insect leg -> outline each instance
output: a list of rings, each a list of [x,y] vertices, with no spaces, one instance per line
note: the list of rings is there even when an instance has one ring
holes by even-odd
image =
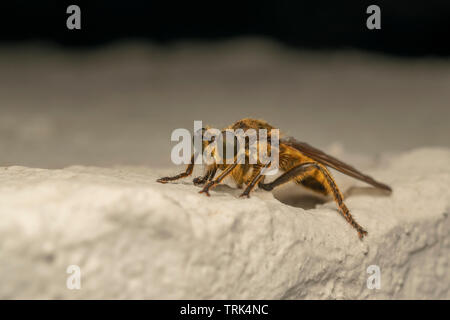
[[[199,176],[193,179],[194,186],[195,185],[202,185],[206,183],[206,181],[208,181],[209,176],[210,172],[209,171],[203,176]]]
[[[209,181],[199,193],[204,193],[208,196],[210,196],[209,191],[209,189],[213,188],[222,181],[225,177],[229,175],[237,165],[238,164],[233,164],[229,166],[217,177],[217,179]]]
[[[193,171],[194,165],[195,155],[196,154],[192,155],[190,163],[187,167],[185,171],[185,172],[179,174],[171,177],[165,177],[157,179],[156,181],[162,183],[166,183],[170,181],[178,180],[179,179],[184,178],[191,175]]]
[[[283,184],[288,182],[293,179],[300,179],[304,176],[305,176],[307,172],[313,169],[315,164],[314,162],[307,162],[299,165],[291,169],[283,174],[273,181],[269,183],[263,184],[265,183],[259,183],[259,187],[267,191],[270,191],[279,186]]]
[[[305,187],[306,188],[323,195],[325,196],[329,194],[329,191],[321,181],[322,180],[318,177],[315,176],[321,173],[317,170],[316,172],[313,176],[312,174],[304,177],[305,178],[297,181],[296,182],[296,183]]]
[[[215,165],[213,169],[212,169],[208,178],[207,181],[211,181],[213,180],[215,176],[217,171],[217,167]]]
[[[343,197],[336,184],[334,180],[326,168],[316,163],[312,162],[308,162],[299,165],[286,172],[278,178],[271,183],[263,184],[259,183],[259,187],[269,191],[278,186],[289,181],[294,178],[298,181],[306,177],[311,170],[319,170],[325,179],[325,186],[332,194],[341,214],[347,221],[352,227],[356,229],[361,240],[367,233],[353,218],[343,201]]]
[[[208,170],[204,176],[200,176],[195,178],[192,182],[196,185],[202,185],[206,183],[207,181],[211,181],[214,177],[216,173],[217,169],[217,168],[215,165],[212,169]]]
[[[262,174],[262,170],[263,171],[261,167],[257,167],[256,171],[255,172],[252,176],[251,182],[248,185],[244,191],[240,196],[241,197],[245,197],[249,198],[250,197],[249,194],[258,183],[263,181],[265,175]],[[270,161],[268,164],[266,164],[264,168],[266,168],[270,165]]]

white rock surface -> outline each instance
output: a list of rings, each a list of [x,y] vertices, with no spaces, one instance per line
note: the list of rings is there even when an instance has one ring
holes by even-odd
[[[361,183],[336,176],[340,186],[349,181],[356,186],[348,192],[347,204],[357,221],[369,231],[369,236],[360,242],[356,233],[337,212],[333,201],[308,210],[283,204],[266,191],[256,191],[251,199],[238,199],[239,191],[223,185],[212,192],[210,199],[198,193],[198,189],[188,179],[176,184],[161,185],[154,181],[163,174],[144,168],[117,168],[71,167],[61,170],[48,170],[19,167],[0,168],[0,298],[150,298],[229,299],[376,298],[450,298],[450,219],[450,150],[434,148],[411,151],[386,161],[383,165],[365,171],[394,188],[392,196],[380,195]],[[81,269],[81,290],[69,290],[66,286],[68,265],[78,265]],[[365,284],[369,275],[365,270],[371,265],[378,265],[381,271],[381,289],[369,290]]]

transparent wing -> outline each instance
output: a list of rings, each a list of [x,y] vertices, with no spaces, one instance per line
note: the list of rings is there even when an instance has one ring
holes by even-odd
[[[341,161],[306,143],[299,141],[292,137],[286,137],[281,139],[280,138],[280,143],[283,143],[298,150],[307,156],[318,162],[322,164],[333,168],[349,176],[353,177],[357,179],[365,182],[375,187],[389,191],[392,191],[391,187],[375,180],[371,177],[362,173],[353,167]]]

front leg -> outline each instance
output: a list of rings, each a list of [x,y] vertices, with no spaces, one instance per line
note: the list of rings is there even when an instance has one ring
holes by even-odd
[[[219,175],[219,176],[217,179],[209,181],[199,193],[204,193],[208,196],[210,196],[209,191],[212,187],[213,188],[222,181],[225,177],[229,175],[237,165],[238,164],[233,164],[229,166]]]
[[[203,176],[199,176],[193,179],[193,181],[194,185],[199,186],[204,185],[208,180],[208,173]]]
[[[190,163],[187,167],[185,171],[185,172],[179,174],[175,176],[169,177],[165,177],[157,179],[156,181],[164,184],[170,181],[178,180],[179,179],[184,178],[191,175],[193,171],[194,165],[195,156],[194,154],[191,158],[191,162]]]
[[[203,185],[207,182],[212,180],[216,174],[217,168],[214,166],[212,169],[208,170],[204,176],[200,176],[193,179],[193,183],[198,186]]]

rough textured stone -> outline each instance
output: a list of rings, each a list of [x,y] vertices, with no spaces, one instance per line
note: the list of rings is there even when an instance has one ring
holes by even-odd
[[[337,212],[333,202],[324,203],[308,210],[284,204],[265,191],[256,191],[250,199],[237,198],[241,191],[225,186],[218,187],[209,198],[197,193],[199,189],[188,180],[162,186],[154,181],[163,174],[150,169],[121,167],[117,168],[71,167],[61,170],[48,170],[19,167],[0,168],[0,298],[229,298],[233,299],[368,298],[450,298],[449,260],[450,256],[450,150],[433,148],[416,150],[388,159],[383,164],[365,171],[394,188],[392,196],[382,195],[356,181],[337,176],[338,183],[348,189],[346,203],[359,223],[369,231],[369,236],[360,242],[356,233]],[[68,265],[78,265],[81,269],[81,290],[69,290],[66,286]],[[379,265],[381,272],[381,289],[369,290],[365,284],[369,275],[366,270],[369,265]]]

